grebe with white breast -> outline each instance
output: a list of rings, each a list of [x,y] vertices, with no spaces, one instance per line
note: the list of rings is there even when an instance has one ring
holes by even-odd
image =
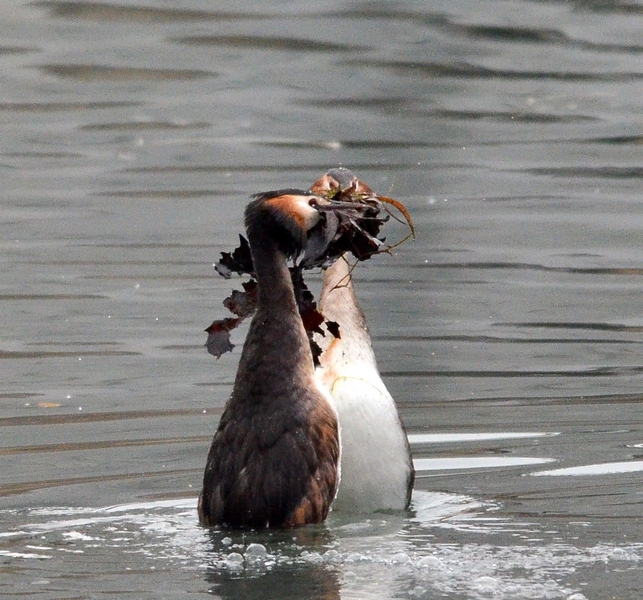
[[[346,258],[342,257],[325,270],[320,301],[320,311],[327,320],[338,322],[340,329],[340,338],[318,336],[318,341],[323,351],[317,371],[317,377],[333,398],[338,415],[342,436],[341,467],[342,478],[333,508],[342,511],[361,513],[391,510],[404,510],[409,506],[414,479],[414,469],[408,440],[394,401],[383,382],[379,373],[365,317],[354,291],[350,268]],[[347,168],[331,169],[309,189],[313,193],[330,199],[349,200],[354,196],[377,196]]]
[[[337,415],[329,396],[317,382],[310,345],[298,308],[287,260],[298,255],[305,249],[310,231],[324,219],[314,205],[319,200],[296,190],[283,190],[259,195],[245,209],[245,223],[258,285],[257,305],[242,352],[232,394],[225,407],[208,456],[198,510],[201,523],[208,526],[223,525],[234,527],[288,527],[320,522],[326,518],[339,483],[340,442]]]

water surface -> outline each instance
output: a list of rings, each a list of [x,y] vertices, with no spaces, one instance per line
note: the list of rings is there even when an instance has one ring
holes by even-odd
[[[109,2],[11,0],[0,6],[1,140],[0,259],[4,274],[0,288],[2,389],[0,393],[0,595],[45,599],[114,597],[173,598],[196,594],[225,598],[495,598],[638,599],[643,588],[641,506],[643,360],[641,356],[642,217],[643,8],[628,2],[335,2],[307,3]],[[252,536],[199,529],[194,508],[208,446],[234,376],[240,349],[216,361],[204,351],[205,327],[222,313],[221,302],[237,284],[215,276],[211,264],[236,244],[246,198],[257,191],[294,186],[306,188],[330,166],[347,165],[372,187],[405,202],[418,226],[418,240],[358,267],[356,286],[370,324],[381,369],[409,431],[419,476],[410,515],[332,516],[325,527]],[[392,224],[390,239],[404,232]]]

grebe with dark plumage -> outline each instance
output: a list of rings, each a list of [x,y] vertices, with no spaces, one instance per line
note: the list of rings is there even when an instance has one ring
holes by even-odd
[[[257,306],[242,352],[232,394],[226,405],[208,456],[198,510],[201,523],[208,526],[219,525],[254,528],[273,527],[288,527],[320,522],[326,518],[339,484],[340,441],[337,415],[329,395],[317,382],[310,345],[298,309],[287,260],[305,251],[309,234],[322,218],[311,196],[295,189],[257,195],[245,210],[246,229],[258,284]]]
[[[408,440],[394,401],[380,376],[364,314],[355,295],[349,264],[344,256],[325,270],[319,308],[326,319],[337,322],[340,328],[340,338],[321,337],[317,340],[323,351],[317,371],[318,379],[331,394],[337,411],[342,433],[341,484],[332,508],[344,511],[359,513],[406,509],[410,502],[415,474]],[[326,198],[348,200],[353,196],[371,196],[375,193],[347,168],[331,169],[310,188],[312,192]]]

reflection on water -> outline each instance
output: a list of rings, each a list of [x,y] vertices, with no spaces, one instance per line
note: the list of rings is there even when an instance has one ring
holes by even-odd
[[[641,179],[643,9],[630,2],[517,2],[273,3],[128,1],[13,0],[0,5],[2,99],[0,238],[3,388],[0,392],[0,594],[56,600],[72,597],[167,598],[193,593],[233,598],[291,590],[290,597],[395,598],[613,598],[638,600],[641,588],[640,463],[643,440],[641,331]],[[419,231],[417,240],[357,268],[356,288],[369,320],[379,364],[411,436],[418,473],[413,516],[357,517],[335,513],[317,539],[235,536],[198,529],[193,505],[207,450],[234,376],[238,353],[215,362],[204,350],[204,332],[233,286],[212,271],[220,252],[236,246],[245,200],[252,192],[294,186],[303,188],[340,163],[380,192],[404,200]],[[391,222],[390,240],[401,231]]]

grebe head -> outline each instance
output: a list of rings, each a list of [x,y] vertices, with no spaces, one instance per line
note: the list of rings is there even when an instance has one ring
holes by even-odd
[[[276,243],[281,252],[289,258],[295,257],[304,251],[307,247],[309,234],[324,218],[315,206],[320,200],[308,192],[296,189],[287,189],[257,194],[253,196],[253,200],[245,209],[245,222],[249,238],[254,239],[268,237]]]
[[[352,171],[343,167],[339,167],[329,170],[311,186],[310,191],[325,198],[338,200],[353,201],[355,196],[360,196],[369,197],[374,195],[373,190],[368,186],[357,178]]]

